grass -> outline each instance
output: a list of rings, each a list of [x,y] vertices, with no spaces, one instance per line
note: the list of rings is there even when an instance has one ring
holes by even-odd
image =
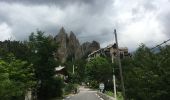
[[[123,100],[123,97],[121,92],[117,92],[117,100]],[[111,91],[105,91],[105,94],[110,96],[113,97],[114,97],[114,93]]]
[[[113,97],[114,97],[114,95],[112,91],[105,91],[105,94],[110,96]]]
[[[117,92],[117,100],[124,100],[123,97],[122,93],[121,92]]]

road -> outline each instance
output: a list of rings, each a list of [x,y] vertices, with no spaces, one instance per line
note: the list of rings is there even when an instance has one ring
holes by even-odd
[[[72,95],[69,96],[64,99],[65,100],[104,100],[102,99],[96,94],[97,92],[98,91],[91,90],[87,88],[81,87],[79,88],[80,92],[78,94]]]

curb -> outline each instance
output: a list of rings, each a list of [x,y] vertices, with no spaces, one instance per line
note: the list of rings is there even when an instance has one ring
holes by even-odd
[[[105,100],[114,100],[116,99],[112,97],[107,95],[100,92],[97,92],[98,95]]]

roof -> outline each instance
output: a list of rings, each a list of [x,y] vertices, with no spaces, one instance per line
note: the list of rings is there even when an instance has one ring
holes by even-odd
[[[95,51],[94,51],[87,56],[89,57],[94,54],[101,51],[101,50],[105,50],[104,51],[111,48],[116,49],[112,47],[116,44],[109,44],[107,47],[99,49]],[[119,47],[119,50],[122,51],[128,51],[128,48],[126,47]]]
[[[59,71],[65,68],[65,67],[60,65],[60,66],[55,68],[55,71]]]

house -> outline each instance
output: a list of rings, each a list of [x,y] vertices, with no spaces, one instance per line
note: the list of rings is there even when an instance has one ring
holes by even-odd
[[[55,74],[56,72],[55,76],[58,77],[63,78],[61,79],[67,80],[68,76],[67,77],[67,72],[65,67],[60,65],[61,66],[56,67],[55,70]]]
[[[111,44],[107,46],[107,47],[99,49],[93,52],[88,55],[88,61],[89,61],[94,58],[98,56],[104,56],[111,57],[112,61],[113,62],[114,62],[114,58],[115,59],[117,55],[117,51],[116,44]],[[120,58],[122,59],[126,57],[130,57],[130,53],[128,53],[128,48],[126,47],[121,47],[118,49],[120,54]]]

